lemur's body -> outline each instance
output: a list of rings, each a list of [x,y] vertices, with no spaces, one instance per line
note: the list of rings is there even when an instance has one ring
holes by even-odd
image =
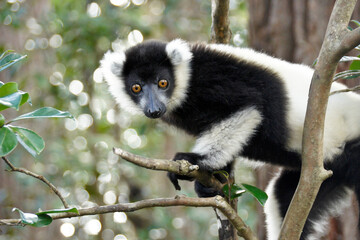
[[[144,112],[148,117],[161,119],[168,123],[186,131],[197,138],[192,153],[177,154],[173,160],[186,159],[204,169],[211,171],[227,168],[239,156],[258,161],[285,166],[284,170],[271,181],[267,190],[270,197],[264,210],[267,214],[268,230],[270,239],[276,239],[282,220],[297,184],[301,161],[302,133],[309,88],[313,70],[307,66],[289,63],[248,49],[243,49],[222,45],[189,44],[180,40],[175,40],[169,43],[155,42],[147,42],[129,49],[124,53],[107,53],[102,62],[103,72],[113,94],[120,106],[133,112]],[[313,232],[326,215],[333,213],[331,205],[340,203],[348,193],[347,188],[354,188],[359,197],[360,189],[360,162],[357,158],[360,153],[360,96],[353,93],[331,95],[328,105],[325,125],[324,140],[325,167],[334,171],[334,176],[323,183],[317,200],[306,224],[302,238],[309,239],[314,236]],[[344,89],[343,84],[333,83],[332,90]],[[201,194],[207,191],[198,186],[197,191]]]

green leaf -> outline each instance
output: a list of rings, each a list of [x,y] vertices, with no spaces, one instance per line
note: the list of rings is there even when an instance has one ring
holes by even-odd
[[[18,142],[15,134],[11,129],[6,126],[2,126],[4,127],[0,128],[0,156],[5,156],[9,154],[10,152],[14,150],[17,145]]]
[[[24,224],[36,227],[41,227],[49,225],[52,221],[52,219],[49,215],[45,214],[41,214],[25,213],[19,209],[17,208],[13,208],[13,211],[18,211],[20,215],[21,221]]]
[[[1,113],[0,115],[0,128],[4,126],[5,122],[5,118]]]
[[[0,87],[4,85],[4,84],[1,80],[0,83]]]
[[[26,56],[28,55],[21,55],[16,53],[12,53],[12,54],[7,55],[4,57],[0,59],[0,71],[4,70],[5,69],[22,60],[28,57]]]
[[[360,26],[360,22],[356,20],[351,20],[351,22],[355,23],[359,28]]]
[[[43,211],[36,214],[44,214],[59,213],[75,213],[79,214],[78,209],[74,207],[75,208],[63,209],[56,209],[45,211]]]
[[[266,201],[267,201],[268,197],[266,193],[260,189],[254,186],[246,184],[242,184],[242,187],[249,193],[258,200],[259,204],[260,203],[263,207]]]
[[[50,224],[51,224],[53,219],[49,215],[45,214],[41,214],[37,215],[38,217],[38,221],[34,224],[30,225],[36,227],[41,227],[46,226]]]
[[[31,105],[31,101],[28,93],[18,90],[18,84],[14,82],[8,82],[10,83],[6,83],[1,86],[0,87],[0,111],[1,111],[8,108],[14,108],[17,110],[20,108],[18,107],[22,105],[26,102],[29,102]]]
[[[45,146],[45,142],[44,141],[39,135],[32,131],[28,129],[20,127],[10,126],[9,126],[16,134],[17,139],[18,141],[32,156],[36,157],[41,153]]]
[[[61,111],[54,108],[48,107],[43,107],[32,112],[19,116],[9,122],[12,122],[25,119],[30,119],[49,118],[70,118],[74,119],[74,117],[68,112]]]
[[[224,194],[226,195],[224,196],[230,196],[231,200],[232,200],[236,198],[241,196],[245,191],[245,190],[241,188],[241,187],[236,184],[234,184],[230,185],[230,195],[229,192],[229,186],[227,183],[223,188],[223,190],[222,188]]]
[[[0,61],[3,57],[4,58],[5,55],[11,52],[14,52],[14,50],[7,50],[0,55]]]
[[[353,61],[349,67],[349,70],[360,70],[360,61]]]
[[[229,173],[224,170],[220,170],[218,171],[214,171],[213,174],[219,174],[223,175],[226,179],[229,179],[230,176]]]

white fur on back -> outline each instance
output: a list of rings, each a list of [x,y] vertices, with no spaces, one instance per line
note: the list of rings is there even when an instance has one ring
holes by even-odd
[[[100,62],[101,64],[101,68],[103,76],[109,87],[109,90],[115,99],[116,102],[120,105],[121,109],[125,110],[133,114],[142,114],[141,108],[137,105],[135,103],[128,94],[125,89],[124,81],[118,76],[113,73],[113,68],[116,66],[121,68],[125,60],[125,54],[122,52],[112,52],[108,51]],[[121,72],[121,69],[116,69],[120,72]]]
[[[205,132],[198,138],[192,151],[201,155],[205,155],[205,161],[204,159],[201,164],[208,165],[209,169],[220,169],[224,167],[234,159],[239,153],[250,138],[255,132],[257,127],[262,120],[262,117],[257,109],[251,107],[238,112],[226,119],[215,125],[209,130]]]
[[[167,105],[168,112],[181,105],[186,98],[188,89],[189,82],[191,75],[191,68],[190,63],[193,55],[189,47],[188,43],[180,39],[177,39],[170,42],[166,45],[166,52],[174,68],[175,82],[175,87],[172,95]]]
[[[264,210],[266,217],[266,228],[267,232],[268,240],[277,240],[280,233],[282,223],[283,219],[280,214],[280,211],[279,204],[275,196],[274,190],[275,191],[274,186],[277,180],[280,175],[280,171],[274,178],[272,178],[268,185],[266,189],[266,192],[268,196],[268,200],[266,202],[264,206]]]
[[[291,150],[301,152],[302,146],[302,141],[303,127],[308,99],[308,94],[312,77],[314,70],[307,66],[303,65],[290,63],[247,48],[237,48],[226,45],[209,45],[212,49],[237,56],[241,60],[271,71],[277,74],[283,82],[289,101],[287,115],[286,117],[290,132],[289,141],[286,146]],[[335,155],[341,153],[344,142],[351,140],[360,136],[360,95],[351,92],[347,93],[343,93],[330,96],[327,109],[324,132],[324,155],[326,160],[330,159]],[[333,91],[346,88],[343,84],[334,82],[330,91]]]

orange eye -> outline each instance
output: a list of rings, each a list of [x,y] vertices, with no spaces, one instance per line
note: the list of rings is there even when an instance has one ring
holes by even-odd
[[[163,79],[164,80],[160,80],[158,83],[158,86],[161,88],[166,88],[168,85],[168,81]]]
[[[141,90],[141,86],[139,84],[136,84],[132,85],[132,91],[135,93],[139,93]]]

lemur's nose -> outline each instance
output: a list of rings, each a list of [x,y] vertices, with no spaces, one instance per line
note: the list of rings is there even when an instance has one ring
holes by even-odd
[[[148,112],[150,117],[153,118],[159,118],[161,115],[161,110],[159,109],[155,110],[152,110],[154,111],[148,110]]]

